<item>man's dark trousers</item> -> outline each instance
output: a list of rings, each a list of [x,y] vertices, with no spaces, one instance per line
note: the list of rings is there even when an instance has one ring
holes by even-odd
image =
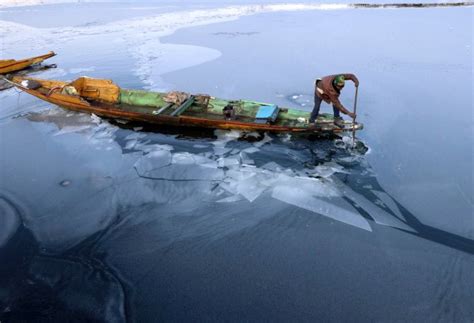
[[[310,123],[314,123],[317,118],[319,114],[320,107],[322,100],[315,92],[314,97],[314,107],[311,113],[310,119],[309,121]],[[333,104],[333,108],[334,118],[340,118],[340,112]]]

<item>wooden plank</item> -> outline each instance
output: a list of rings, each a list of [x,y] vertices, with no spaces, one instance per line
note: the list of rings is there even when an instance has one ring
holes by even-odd
[[[171,107],[172,105],[173,107],[173,103],[167,103],[166,105],[161,108],[156,112],[152,113],[155,115],[158,115],[165,111],[167,109]]]
[[[174,111],[169,115],[174,116],[178,116],[182,113],[194,103],[195,98],[196,97],[192,95]]]

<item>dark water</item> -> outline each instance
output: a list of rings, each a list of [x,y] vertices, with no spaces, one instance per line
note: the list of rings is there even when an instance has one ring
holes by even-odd
[[[472,155],[472,36],[468,31],[473,8],[442,9],[274,12],[244,17],[234,21],[181,30],[157,43],[152,43],[161,29],[144,25],[135,28],[146,30],[132,49],[124,47],[123,40],[132,41],[125,27],[123,33],[111,27],[64,30],[48,39],[61,54],[54,61],[60,68],[40,73],[37,77],[71,79],[80,74],[111,78],[124,87],[173,88],[231,98],[249,98],[310,110],[312,78],[335,71],[355,71],[361,80],[359,117],[367,126],[358,136],[370,149],[366,155],[350,149],[350,138],[325,140],[219,131],[181,131],[150,129],[142,125],[113,123],[88,115],[69,112],[10,90],[0,94],[0,322],[96,321],[375,321],[472,322],[474,315],[474,254]],[[38,36],[28,42],[5,37],[5,42],[19,45],[8,54],[34,44],[39,51],[46,49]],[[197,66],[183,66],[180,49],[187,48]],[[334,22],[347,22],[351,27],[342,34],[332,30]],[[64,16],[42,26],[37,16],[38,27],[65,26]],[[209,47],[222,54],[191,47],[171,47],[171,43]],[[353,93],[348,85],[342,101],[351,107]],[[157,8],[138,17],[174,10]],[[2,19],[27,23],[28,14],[23,18]],[[54,9],[42,9],[45,15],[56,15]],[[99,16],[104,5],[97,5],[95,15]]]

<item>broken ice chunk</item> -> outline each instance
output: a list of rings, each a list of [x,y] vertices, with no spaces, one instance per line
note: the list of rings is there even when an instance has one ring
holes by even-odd
[[[251,147],[247,148],[241,151],[249,154],[251,154],[259,151],[261,150],[255,147]]]
[[[126,136],[125,139],[126,140],[139,139],[143,138],[147,136],[146,134],[140,133],[139,133],[136,132]]]
[[[164,144],[163,145],[159,144],[153,144],[149,145],[147,144],[151,141],[148,140],[144,142],[140,142],[136,144],[135,149],[140,150],[146,153],[149,153],[155,151],[165,150],[170,151],[174,150],[174,148],[172,146]]]
[[[82,125],[78,126],[67,126],[63,127],[60,131],[56,132],[53,136],[57,136],[66,134],[83,132],[85,130],[91,128],[91,125]]]
[[[230,167],[240,165],[240,161],[238,158],[230,157],[228,158],[220,158],[218,159],[219,167]]]
[[[272,161],[267,163],[260,167],[263,169],[266,169],[274,172],[278,172],[282,171],[283,168],[278,164],[277,163]]]
[[[405,219],[395,202],[387,193],[375,190],[371,190],[376,196],[380,198],[386,206],[400,218],[403,219]]]
[[[373,218],[376,223],[383,225],[405,230],[411,232],[415,232],[414,230],[395,216],[390,214],[370,201],[362,195],[353,191],[350,187],[346,185],[336,178],[333,178],[334,182],[337,186],[343,195],[347,197],[363,209]]]
[[[244,199],[241,196],[237,195],[233,195],[216,201],[218,203],[230,203],[240,201]]]
[[[155,170],[171,164],[171,159],[172,157],[170,152],[166,150],[157,150],[159,151],[154,151],[146,155],[141,157],[134,165],[137,171],[140,175],[151,176],[151,173]]]
[[[127,141],[126,146],[125,144],[125,149],[133,149],[137,143],[137,139],[133,139],[135,140],[131,140]]]
[[[286,203],[314,212],[347,224],[369,231],[373,231],[367,221],[348,204],[346,209],[331,203],[327,202],[319,198],[312,196],[311,193],[306,190],[301,189],[297,187],[281,186],[276,186],[273,190],[272,197]]]
[[[195,164],[195,162],[194,155],[186,152],[182,153],[177,153],[173,154],[171,163],[174,164],[179,164],[186,165]]]
[[[261,147],[267,143],[273,140],[267,133],[265,133],[264,138],[260,141],[254,143],[254,146],[257,147]]]
[[[326,178],[328,178],[334,174],[335,173],[348,173],[342,166],[337,164],[333,162],[329,162],[321,165],[316,166],[313,172],[311,172],[313,176],[314,175]]]

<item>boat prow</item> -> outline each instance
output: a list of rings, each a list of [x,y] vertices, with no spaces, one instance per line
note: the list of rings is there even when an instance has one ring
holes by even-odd
[[[52,50],[48,53],[43,55],[19,60],[12,59],[0,60],[0,74],[4,74],[16,72],[27,68],[33,65],[41,63],[45,60],[52,57],[56,55]]]
[[[329,114],[321,114],[316,123],[316,127],[310,127],[308,123],[310,112],[296,109],[282,107],[272,104],[246,100],[225,100],[202,94],[190,94],[182,92],[150,92],[146,91],[121,89],[110,80],[105,80],[82,77],[72,82],[36,79],[15,76],[10,82],[21,90],[43,100],[67,109],[88,113],[92,113],[105,118],[141,122],[166,126],[195,127],[218,129],[233,129],[247,131],[302,134],[334,135],[363,129],[363,124],[345,120],[343,125],[335,126],[333,116]]]

